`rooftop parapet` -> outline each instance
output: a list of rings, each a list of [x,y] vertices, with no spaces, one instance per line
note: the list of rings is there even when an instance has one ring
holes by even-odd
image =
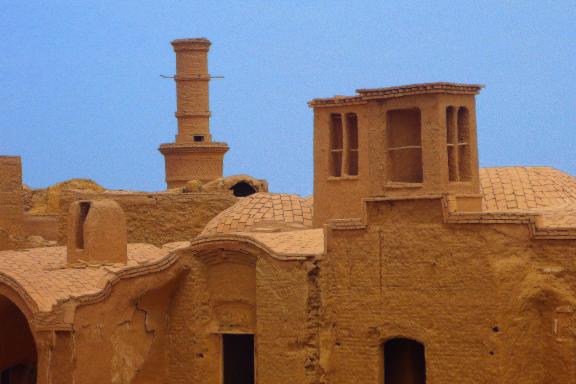
[[[393,98],[405,96],[442,93],[446,94],[465,95],[477,95],[485,85],[475,84],[465,84],[446,82],[434,82],[432,83],[426,83],[379,88],[359,89],[355,90],[358,95],[352,96],[336,96],[329,98],[315,98],[309,102],[309,106],[314,108],[326,106],[345,105],[350,105],[364,103],[369,100]]]

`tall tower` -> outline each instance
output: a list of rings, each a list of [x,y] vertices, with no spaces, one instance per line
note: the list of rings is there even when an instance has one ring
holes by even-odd
[[[212,142],[210,131],[209,89],[210,76],[208,72],[208,52],[211,44],[209,40],[204,38],[194,38],[190,39],[178,39],[171,42],[176,54],[176,73],[175,78],[177,93],[177,110],[175,114],[178,121],[178,132],[173,143],[160,145],[159,151],[164,155],[167,188],[175,188],[183,186],[188,180],[198,180],[206,182],[222,177],[224,155],[229,149],[226,143]]]

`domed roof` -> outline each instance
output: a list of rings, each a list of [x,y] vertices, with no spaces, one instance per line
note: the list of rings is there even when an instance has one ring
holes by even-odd
[[[275,232],[308,229],[312,227],[312,204],[307,200],[297,195],[266,193],[257,193],[247,197],[241,198],[239,202],[214,217],[206,226],[200,236],[208,236],[236,232]]]
[[[501,210],[520,210],[571,205],[576,205],[576,177],[556,169],[548,167],[498,167],[494,168],[480,168],[480,179],[483,197],[484,210],[490,211]]]

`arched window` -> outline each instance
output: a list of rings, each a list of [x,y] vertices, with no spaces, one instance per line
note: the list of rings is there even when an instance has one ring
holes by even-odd
[[[355,113],[348,113],[344,114],[338,113],[331,114],[330,133],[330,176],[334,177],[351,176],[357,176],[359,171],[359,145],[358,118]]]
[[[331,114],[330,139],[330,175],[334,177],[338,177],[342,176],[343,143],[343,135],[342,118],[340,114]]]
[[[457,109],[450,105],[446,110],[446,122],[447,142],[449,181],[453,182],[462,181],[471,181],[471,168],[469,120],[469,112],[467,108],[461,107]]]
[[[424,345],[414,340],[403,338],[396,338],[386,341],[383,346],[384,364],[384,384],[426,384],[425,351]]]
[[[347,151],[346,166],[346,170],[347,174],[353,176],[358,175],[358,165],[358,121],[356,113],[348,113],[346,116],[347,143],[345,144]]]

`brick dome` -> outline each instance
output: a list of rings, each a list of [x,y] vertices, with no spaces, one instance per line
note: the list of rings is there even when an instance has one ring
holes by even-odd
[[[258,193],[242,198],[238,203],[220,213],[207,224],[200,236],[208,236],[236,232],[278,232],[298,230],[311,228],[312,222],[312,205],[310,201],[297,195],[266,193]]]

